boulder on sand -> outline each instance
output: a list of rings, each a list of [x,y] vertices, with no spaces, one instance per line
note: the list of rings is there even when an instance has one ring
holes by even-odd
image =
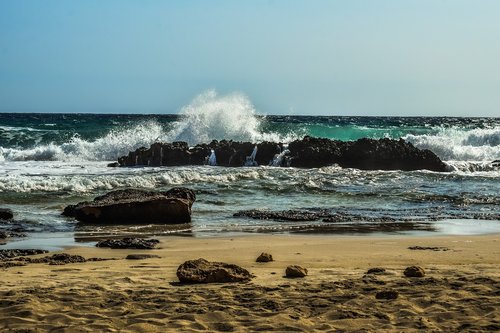
[[[88,202],[81,202],[75,205],[69,205],[64,210],[63,215],[73,217],[83,223],[134,224],[148,224],[152,223],[163,224],[172,224],[189,223],[191,220],[191,207],[196,198],[194,191],[186,188],[174,188],[165,192],[158,192],[130,189],[113,191],[101,196],[97,197],[92,201]]]
[[[180,282],[185,283],[216,283],[239,282],[245,282],[250,280],[253,276],[249,271],[237,265],[218,262],[210,262],[201,258],[194,260],[189,260],[180,265],[177,270],[177,276]]]
[[[308,274],[308,270],[306,268],[296,265],[291,265],[286,268],[285,276],[289,278],[299,278],[304,277]]]

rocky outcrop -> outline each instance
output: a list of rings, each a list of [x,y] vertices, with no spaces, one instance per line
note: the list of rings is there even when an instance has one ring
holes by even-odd
[[[187,223],[191,221],[191,207],[196,198],[194,191],[184,188],[174,188],[166,192],[155,192],[131,189],[114,191],[98,197],[89,202],[81,202],[75,205],[68,206],[63,210],[63,215],[73,217],[83,223],[97,223],[120,224],[132,223],[139,224],[148,224],[152,223],[171,224]]]
[[[159,243],[159,240],[155,239],[128,238],[127,238],[121,239],[110,239],[99,241],[96,245],[96,247],[105,247],[113,249],[152,249],[156,248]]]
[[[180,265],[177,270],[177,276],[180,282],[185,283],[215,283],[238,282],[245,282],[250,280],[254,276],[245,269],[237,265],[218,262],[210,262],[201,258],[200,259],[187,261]]]
[[[0,220],[11,220],[13,218],[13,214],[12,210],[11,210],[7,208],[0,208]]]
[[[29,256],[34,255],[43,254],[48,252],[47,250],[33,249],[0,249],[0,261],[12,258],[19,257]]]
[[[422,150],[403,140],[381,139],[376,140],[366,138],[347,142],[307,136],[302,139],[293,141],[286,147],[282,143],[264,142],[255,144],[249,142],[219,141],[215,140],[207,144],[199,144],[190,148],[187,143],[183,142],[164,143],[156,142],[149,148],[142,147],[118,159],[119,166],[163,166],[202,165],[208,163],[208,158],[213,150],[216,156],[216,164],[220,166],[237,167],[248,165],[263,165],[286,166],[305,168],[317,168],[337,164],[343,167],[355,168],[367,170],[413,170],[426,169],[434,171],[446,171],[446,166],[431,150]],[[254,161],[247,161],[256,147],[257,151]]]

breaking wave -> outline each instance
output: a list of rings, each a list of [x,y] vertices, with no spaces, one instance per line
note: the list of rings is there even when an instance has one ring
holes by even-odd
[[[167,141],[185,141],[192,145],[199,143],[205,143],[214,140],[231,139],[237,141],[249,141],[253,142],[268,141],[280,142],[281,141],[290,141],[296,137],[293,135],[283,136],[278,133],[263,133],[261,120],[257,117],[255,108],[252,104],[248,97],[240,93],[235,93],[223,96],[219,96],[215,90],[210,90],[199,95],[188,105],[182,108],[180,115],[183,117],[181,121],[175,123],[174,127],[167,136]]]
[[[500,159],[500,127],[493,127],[495,128],[466,130],[454,128],[440,129],[436,133],[415,135],[409,134],[402,138],[412,143],[419,148],[424,149],[428,149],[434,152],[442,159],[446,161],[464,161],[489,162]]]
[[[225,139],[239,141],[247,141],[258,142],[262,141],[287,142],[299,137],[290,133],[283,135],[273,132],[263,132],[262,127],[262,117],[257,116],[254,107],[246,95],[237,93],[221,96],[212,90],[199,95],[189,104],[181,109],[179,121],[164,125],[154,120],[144,122],[124,128],[111,130],[108,134],[94,140],[86,140],[74,135],[68,142],[38,144],[31,148],[0,148],[0,162],[4,160],[11,161],[106,161],[115,160],[131,151],[141,147],[148,147],[156,141],[172,142],[177,141],[186,141],[191,145]]]

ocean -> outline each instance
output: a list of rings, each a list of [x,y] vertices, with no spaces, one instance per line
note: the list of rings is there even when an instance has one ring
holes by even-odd
[[[32,241],[45,244],[57,243],[57,237],[64,239],[63,243],[84,242],[106,235],[183,235],[206,236],[237,233],[293,233],[348,234],[373,233],[406,234],[424,233],[445,234],[480,234],[500,231],[500,168],[491,162],[500,159],[500,118],[400,117],[280,116],[258,116],[251,104],[239,95],[220,100],[198,98],[176,115],[73,114],[0,113],[0,207],[10,208],[16,213],[15,221],[28,231],[29,240],[9,243],[13,247]],[[216,139],[287,142],[306,135],[342,140],[355,140],[359,138],[403,138],[418,147],[433,150],[448,166],[448,172],[440,173],[425,171],[366,171],[333,166],[317,169],[280,168],[267,166],[232,168],[212,166],[111,168],[106,165],[140,146],[148,147],[156,141],[186,141],[191,145]],[[188,225],[165,226],[81,227],[72,220],[60,215],[66,205],[88,200],[111,190],[129,188],[164,190],[175,186],[185,186],[195,190],[198,198],[193,207],[192,223]],[[351,217],[345,222],[260,220],[233,216],[236,212],[249,209],[325,211]]]

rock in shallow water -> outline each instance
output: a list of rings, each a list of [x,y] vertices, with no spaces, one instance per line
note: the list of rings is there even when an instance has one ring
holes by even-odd
[[[250,280],[253,276],[249,271],[237,265],[218,262],[210,262],[201,258],[194,260],[189,260],[180,265],[177,270],[177,276],[180,282],[187,283],[216,283],[239,282],[245,282]]]
[[[355,168],[369,170],[413,170],[426,169],[434,171],[446,171],[446,165],[430,150],[422,150],[403,140],[381,139],[377,140],[365,138],[348,142],[305,136],[303,139],[292,141],[285,151],[282,143],[264,142],[256,144],[249,142],[238,142],[223,140],[219,141],[215,140],[208,144],[199,144],[191,148],[184,142],[164,143],[156,142],[149,148],[140,148],[118,159],[119,166],[153,166],[200,165],[207,164],[206,160],[213,150],[219,166],[241,167],[248,164],[246,158],[252,154],[253,148],[258,147],[254,162],[259,165],[289,166],[307,168],[317,168],[337,164],[343,167]],[[277,162],[275,157],[282,152],[278,165],[272,162]]]
[[[7,208],[0,208],[0,220],[9,220],[13,218],[13,214],[12,210],[11,210]]]
[[[81,202],[76,205],[69,205],[64,210],[63,215],[73,217],[83,223],[134,224],[148,224],[152,223],[173,224],[187,223],[191,221],[191,207],[196,198],[194,191],[186,188],[174,188],[166,192],[156,192],[130,189],[113,191],[101,196],[97,197],[91,202]]]

